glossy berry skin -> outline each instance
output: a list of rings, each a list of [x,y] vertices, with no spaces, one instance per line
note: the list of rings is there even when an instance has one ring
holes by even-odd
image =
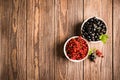
[[[101,52],[98,50],[96,50],[96,54],[98,57],[102,57],[103,59],[103,55],[102,52]]]
[[[85,22],[82,28],[82,36],[88,40],[89,41],[99,41],[99,38],[101,34],[105,34],[107,30],[106,27],[105,23],[101,20],[95,17],[92,17],[94,18],[90,18],[87,22]]]
[[[89,57],[90,60],[95,62],[96,57],[94,53],[92,53]]]

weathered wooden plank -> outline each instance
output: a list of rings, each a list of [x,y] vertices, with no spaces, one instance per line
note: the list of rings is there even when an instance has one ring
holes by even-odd
[[[71,36],[77,35],[78,37],[80,34],[80,28],[81,24],[83,21],[83,1],[81,0],[71,0],[66,4],[68,4],[67,17],[67,23],[68,31],[67,35],[70,37]],[[67,80],[82,80],[83,78],[83,62],[78,63],[68,62],[67,68],[68,72],[67,70],[67,76],[65,76],[69,79]]]
[[[28,1],[27,2],[27,10],[26,8],[27,14],[27,79],[30,80],[34,80],[35,77],[34,73],[35,75],[34,70],[34,28],[35,22],[34,18],[35,4],[34,0],[30,0]]]
[[[10,16],[11,15],[9,18],[10,18],[9,23],[10,21],[10,26],[8,27],[9,31],[9,62],[8,60],[9,66],[9,80],[13,80],[17,79],[17,41],[16,43],[17,39],[17,34],[18,20],[18,16],[17,18],[18,14],[18,11],[17,13],[18,9],[18,1],[12,0],[14,1],[12,1],[8,4],[12,5],[10,6],[11,12]]]
[[[40,7],[39,0],[35,0],[35,17],[34,22],[35,20],[34,33],[34,63],[35,69],[34,67],[35,71],[34,70],[35,73],[35,80],[39,80],[39,19]]]
[[[55,26],[55,80],[64,80],[62,79],[66,80],[67,76],[66,78],[67,72],[67,62],[64,56],[63,51],[63,45],[65,40],[63,40],[67,37],[66,34],[68,33],[67,29],[68,31],[67,27],[68,29],[67,24],[67,0],[55,0],[55,24],[54,22]]]
[[[9,40],[9,34],[10,30],[9,32],[9,26],[11,26],[11,20],[10,22],[11,13],[11,9],[12,11],[11,6],[11,2],[8,0],[6,0],[6,2],[3,0],[1,0],[0,10],[1,14],[0,12],[1,16],[0,21],[0,27],[1,39],[0,37],[1,41],[0,39],[1,43],[0,45],[1,45],[0,60],[0,68],[1,66],[0,70],[1,68],[0,73],[0,79],[3,80],[8,80],[9,78],[9,43],[10,45]]]
[[[38,58],[39,54],[39,38],[38,34],[39,30],[39,1],[37,0],[29,0],[31,1],[27,1],[27,79],[30,80],[39,80],[39,64],[38,66],[39,56]]]
[[[54,0],[39,0],[40,4],[39,2],[40,6],[40,9],[39,20],[40,18],[39,25],[40,23],[39,28],[39,63],[40,69],[39,67],[40,75],[40,80],[50,80],[48,79],[54,80],[54,55],[55,57],[54,52]]]
[[[120,75],[119,77],[120,73],[120,57],[119,59],[120,53],[119,54],[120,50],[120,48],[119,50],[120,44],[120,34],[119,36],[120,27],[119,22],[120,24],[120,0],[112,0],[114,1],[113,4],[114,5],[113,8],[113,80],[120,80]]]
[[[80,35],[80,23],[83,21],[83,0],[68,0],[70,1],[64,0],[55,0],[55,44],[56,48],[55,53],[56,57],[55,55],[55,80],[82,80],[83,78],[83,65],[82,61],[81,63],[74,63],[67,60],[64,55],[63,50],[63,46],[66,39],[72,36],[77,35]],[[79,29],[79,32],[76,34],[76,30],[78,31]]]
[[[107,33],[109,37],[109,38],[106,44],[104,45],[101,43],[95,43],[97,44],[90,43],[90,47],[92,48],[95,47],[103,52],[104,56],[104,58],[103,59],[99,58],[97,58],[96,63],[92,63],[88,60],[85,61],[84,66],[84,79],[87,80],[112,80],[112,0],[91,0],[87,1],[89,0],[84,0],[84,19],[88,18],[92,16],[95,16],[100,17],[104,19],[107,25]]]
[[[2,29],[1,31],[2,27],[1,21],[2,23],[1,19],[2,21],[2,8],[3,10],[2,0],[0,0],[0,80],[2,78],[1,74],[2,76],[2,71],[1,73],[3,66],[3,57],[2,59],[3,56],[1,50],[2,47],[1,42],[1,35]]]
[[[27,62],[26,57],[26,45],[27,47],[26,43],[27,45],[26,38],[26,0],[19,0],[18,5],[18,13],[17,18],[18,16],[17,22],[18,20],[17,27],[17,40],[16,38],[17,42],[16,40],[17,46],[17,80],[26,80],[27,79],[26,70],[26,60]]]

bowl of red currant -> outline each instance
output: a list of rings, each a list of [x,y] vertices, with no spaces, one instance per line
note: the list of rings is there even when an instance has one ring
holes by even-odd
[[[71,37],[65,42],[64,47],[64,53],[66,57],[69,61],[76,62],[80,62],[84,60],[88,57],[88,53],[90,48],[88,43],[87,40],[86,40],[80,36],[74,36],[72,37]]]

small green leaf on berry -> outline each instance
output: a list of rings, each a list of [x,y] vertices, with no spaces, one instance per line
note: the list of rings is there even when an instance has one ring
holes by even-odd
[[[105,44],[108,38],[108,35],[104,34],[103,34],[98,38]]]
[[[88,53],[89,53],[90,56],[93,52],[93,50],[91,48]]]

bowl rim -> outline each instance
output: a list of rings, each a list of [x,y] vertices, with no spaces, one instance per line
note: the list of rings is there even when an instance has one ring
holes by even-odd
[[[67,40],[64,45],[63,51],[64,49],[64,54],[69,61],[76,62],[80,62],[86,59],[87,59],[88,55],[89,55],[89,51],[90,47],[88,41],[81,36],[83,40],[85,40],[88,46],[88,50],[87,54],[83,59],[79,60],[75,60],[71,59],[67,56],[66,47],[67,44],[71,39],[79,37],[80,36],[73,36],[68,39]]]
[[[89,17],[83,21],[82,26],[81,24],[81,29],[80,33],[81,31],[81,35],[83,38],[82,33],[82,29],[84,24],[91,18],[96,17],[96,18],[101,20],[102,21],[103,21],[106,26],[106,30],[107,28],[107,24],[106,24],[105,20],[104,20],[101,18],[97,16],[93,16]],[[90,43],[97,43],[102,42],[100,40],[98,41],[89,41]],[[85,38],[87,41],[88,41],[87,39]],[[106,31],[107,34],[107,29]]]

